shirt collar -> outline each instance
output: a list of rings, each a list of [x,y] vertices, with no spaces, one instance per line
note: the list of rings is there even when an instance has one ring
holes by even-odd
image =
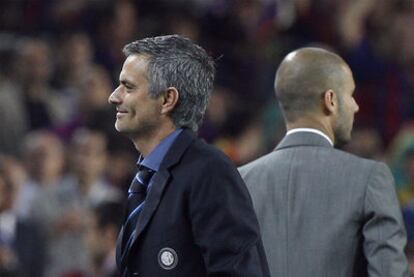
[[[299,132],[309,132],[317,134],[325,138],[332,146],[334,145],[331,139],[325,134],[321,131],[313,128],[293,128],[295,129],[288,130],[286,134],[287,135],[288,135]]]
[[[140,157],[137,163],[138,166],[142,165],[154,171],[158,171],[165,156],[168,151],[177,137],[182,131],[182,129],[181,128],[176,130],[166,137],[149,153],[147,157],[140,156]]]

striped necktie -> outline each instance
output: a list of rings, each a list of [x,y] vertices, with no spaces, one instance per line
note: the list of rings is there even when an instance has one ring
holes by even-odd
[[[134,234],[140,213],[145,205],[145,200],[147,193],[149,182],[151,178],[154,173],[154,171],[146,167],[141,165],[135,177],[132,182],[128,191],[127,212],[127,217],[124,223],[124,232],[122,242],[122,252],[124,257],[124,252],[128,249]]]

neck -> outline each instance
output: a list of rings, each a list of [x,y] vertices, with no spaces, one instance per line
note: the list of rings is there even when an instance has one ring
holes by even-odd
[[[320,131],[326,135],[331,139],[331,141],[335,143],[335,138],[333,130],[328,120],[324,120],[313,116],[308,116],[305,118],[300,118],[293,122],[286,122],[286,127],[288,131],[293,129],[300,128],[310,128],[315,129]]]
[[[176,130],[176,128],[173,124],[169,124],[165,126],[157,129],[152,132],[151,132],[144,136],[137,136],[131,139],[134,144],[136,149],[145,157],[165,138]]]

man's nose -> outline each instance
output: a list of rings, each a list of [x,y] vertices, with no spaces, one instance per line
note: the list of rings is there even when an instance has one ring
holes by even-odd
[[[121,102],[119,95],[119,91],[120,87],[118,86],[110,95],[108,99],[108,102],[111,104],[117,104]]]
[[[355,108],[355,112],[356,114],[359,110],[359,106],[355,100],[354,99]]]

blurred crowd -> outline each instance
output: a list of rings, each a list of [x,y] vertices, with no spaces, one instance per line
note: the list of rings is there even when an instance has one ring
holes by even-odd
[[[313,45],[328,48],[340,54],[351,65],[357,85],[356,97],[360,110],[356,117],[353,141],[344,149],[360,156],[388,162],[393,171],[410,242],[406,251],[414,264],[414,0],[186,0],[3,0],[0,6],[0,276],[115,276],[114,251],[116,236],[123,218],[123,203],[138,155],[131,142],[114,131],[115,111],[107,102],[108,96],[117,85],[119,73],[124,58],[121,49],[127,43],[143,37],[175,33],[188,37],[204,47],[216,59],[217,71],[215,87],[200,134],[204,139],[220,148],[239,166],[273,149],[285,132],[283,119],[274,97],[273,84],[275,70],[284,55],[296,48]]]

